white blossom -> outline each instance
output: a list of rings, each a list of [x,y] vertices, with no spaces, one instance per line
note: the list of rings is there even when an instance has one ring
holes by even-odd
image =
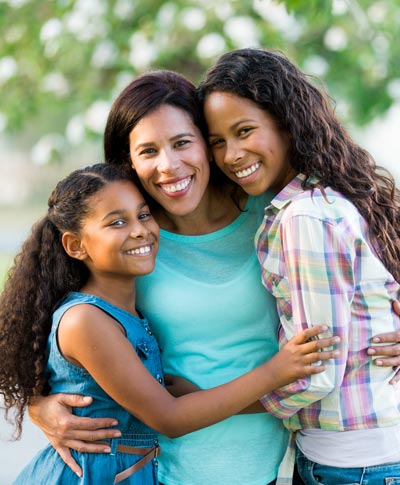
[[[0,58],[0,86],[16,75],[18,71],[18,66],[16,61],[13,57],[9,56],[4,56],[6,57]]]
[[[341,27],[337,26],[332,26],[334,27],[329,28],[325,34],[324,39],[324,43],[327,48],[333,51],[340,51],[346,48],[348,41],[347,35],[345,31]]]
[[[189,30],[194,31],[199,31],[205,26],[206,22],[206,15],[202,9],[193,7],[189,7],[182,10],[180,14],[181,23]]]
[[[202,37],[198,43],[196,50],[199,57],[205,59],[209,59],[219,55],[223,53],[226,47],[224,38],[220,34],[216,33],[209,33]]]
[[[227,20],[224,26],[224,31],[227,36],[231,39],[238,48],[242,48],[250,46],[255,46],[259,45],[259,39],[260,35],[259,30],[255,22],[251,17],[241,16],[235,16]]]

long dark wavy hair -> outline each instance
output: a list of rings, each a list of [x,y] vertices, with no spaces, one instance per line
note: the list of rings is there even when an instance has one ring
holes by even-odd
[[[199,130],[207,143],[207,129],[202,109],[197,101],[196,88],[188,79],[176,72],[165,70],[156,70],[143,74],[131,82],[119,95],[114,102],[107,119],[104,135],[104,157],[106,163],[115,164],[120,164],[131,167],[129,135],[140,120],[150,114],[162,105],[169,105],[179,109],[188,114],[193,123]],[[229,179],[216,167],[215,163],[210,163],[210,183],[217,186],[228,185],[234,188]],[[159,205],[147,195],[147,199],[154,208]],[[137,176],[134,181],[142,188]]]
[[[307,179],[315,175],[319,181],[318,186],[322,188],[329,186],[341,193],[355,205],[368,224],[371,239],[382,261],[395,278],[400,282],[400,195],[393,178],[387,170],[377,166],[371,155],[354,142],[336,117],[324,90],[319,89],[294,65],[282,53],[264,49],[249,48],[236,50],[222,55],[206,74],[198,89],[199,100],[203,106],[206,96],[216,91],[227,92],[249,99],[273,116],[278,126],[289,134],[291,139],[290,162],[295,171],[307,175],[303,187],[313,188]]]
[[[87,281],[89,272],[84,263],[69,256],[64,250],[61,239],[64,232],[69,231],[79,233],[86,217],[91,213],[90,198],[111,181],[132,180],[132,170],[104,164],[97,164],[73,172],[58,183],[48,200],[48,213],[34,225],[30,235],[23,245],[10,270],[0,300],[0,394],[4,399],[6,418],[13,407],[17,439],[21,435],[23,415],[30,398],[45,393],[45,377],[47,339],[51,328],[52,314],[69,292],[80,290]]]

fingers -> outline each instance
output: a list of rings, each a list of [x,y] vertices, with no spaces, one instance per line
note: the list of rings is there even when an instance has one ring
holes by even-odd
[[[73,458],[69,449],[70,448],[63,447],[59,447],[61,448],[56,448],[56,450],[59,454],[61,458],[70,469],[80,478],[82,477],[82,470],[77,463]]]
[[[93,399],[89,396],[85,396],[73,394],[58,394],[57,397],[59,403],[65,405],[63,406],[76,407],[83,407],[87,406],[92,403]]]
[[[100,440],[116,438],[121,436],[121,431],[114,429],[102,429],[94,430],[72,429],[69,427],[67,431],[63,430],[59,433],[62,437],[63,445],[67,446],[76,450],[77,451],[87,451],[95,450],[99,453],[103,452],[107,452],[110,450],[105,450],[104,445],[92,443]],[[85,449],[81,449],[81,444],[76,444],[85,442]],[[90,445],[91,450],[86,449],[86,444]],[[74,446],[70,446],[72,442]]]
[[[302,350],[303,354],[310,354],[316,352],[320,355],[322,354],[327,355],[332,355],[322,360],[326,360],[330,358],[336,357],[341,353],[337,349],[324,352],[321,352],[321,349],[327,348],[335,346],[341,342],[340,337],[336,336],[329,337],[322,339],[312,340],[300,345]],[[321,360],[320,358],[316,360]]]
[[[375,365],[379,366],[380,367],[396,367],[400,365],[400,356],[383,358],[380,356],[374,360]]]
[[[293,337],[293,339],[292,339],[294,343],[302,343],[306,342],[314,337],[316,337],[320,334],[325,332],[329,329],[327,325],[314,325],[316,326],[306,328]]]
[[[105,453],[110,453],[112,448],[106,443],[100,444],[102,443],[96,443],[88,441],[71,440],[66,443],[68,447],[77,451],[81,453],[98,453],[96,454]]]
[[[377,335],[372,338],[372,343],[375,344],[388,343],[395,344],[400,342],[400,331],[395,331],[391,332],[383,333]]]

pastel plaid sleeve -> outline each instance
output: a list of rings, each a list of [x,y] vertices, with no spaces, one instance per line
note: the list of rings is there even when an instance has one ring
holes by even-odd
[[[354,292],[354,277],[356,253],[357,249],[351,229],[343,220],[329,221],[307,215],[296,215],[289,217],[283,217],[275,236],[280,238],[280,267],[287,282],[288,293],[287,298],[290,302],[291,315],[281,315],[281,322],[285,337],[289,338],[302,329],[319,324],[326,324],[329,328],[327,335],[337,335],[341,337],[340,357],[326,362],[326,371],[297,381],[263,397],[261,401],[268,411],[281,418],[289,418],[300,410],[322,399],[342,384],[348,351],[348,334],[351,321],[351,303]],[[314,406],[308,411],[315,414],[319,412],[318,406]],[[316,416],[310,416],[312,422]]]

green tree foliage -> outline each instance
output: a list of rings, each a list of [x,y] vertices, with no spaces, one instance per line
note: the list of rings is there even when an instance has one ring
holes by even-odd
[[[0,0],[0,85],[2,93],[0,104],[0,128],[10,133],[34,126],[40,133],[55,132],[68,141],[79,139],[79,133],[101,135],[103,118],[116,94],[135,76],[148,69],[163,68],[177,70],[197,82],[206,68],[222,52],[235,48],[260,45],[282,50],[305,71],[322,79],[333,98],[339,102],[340,115],[354,124],[362,126],[387,110],[400,96],[400,0],[172,0],[167,2],[159,0]]]

